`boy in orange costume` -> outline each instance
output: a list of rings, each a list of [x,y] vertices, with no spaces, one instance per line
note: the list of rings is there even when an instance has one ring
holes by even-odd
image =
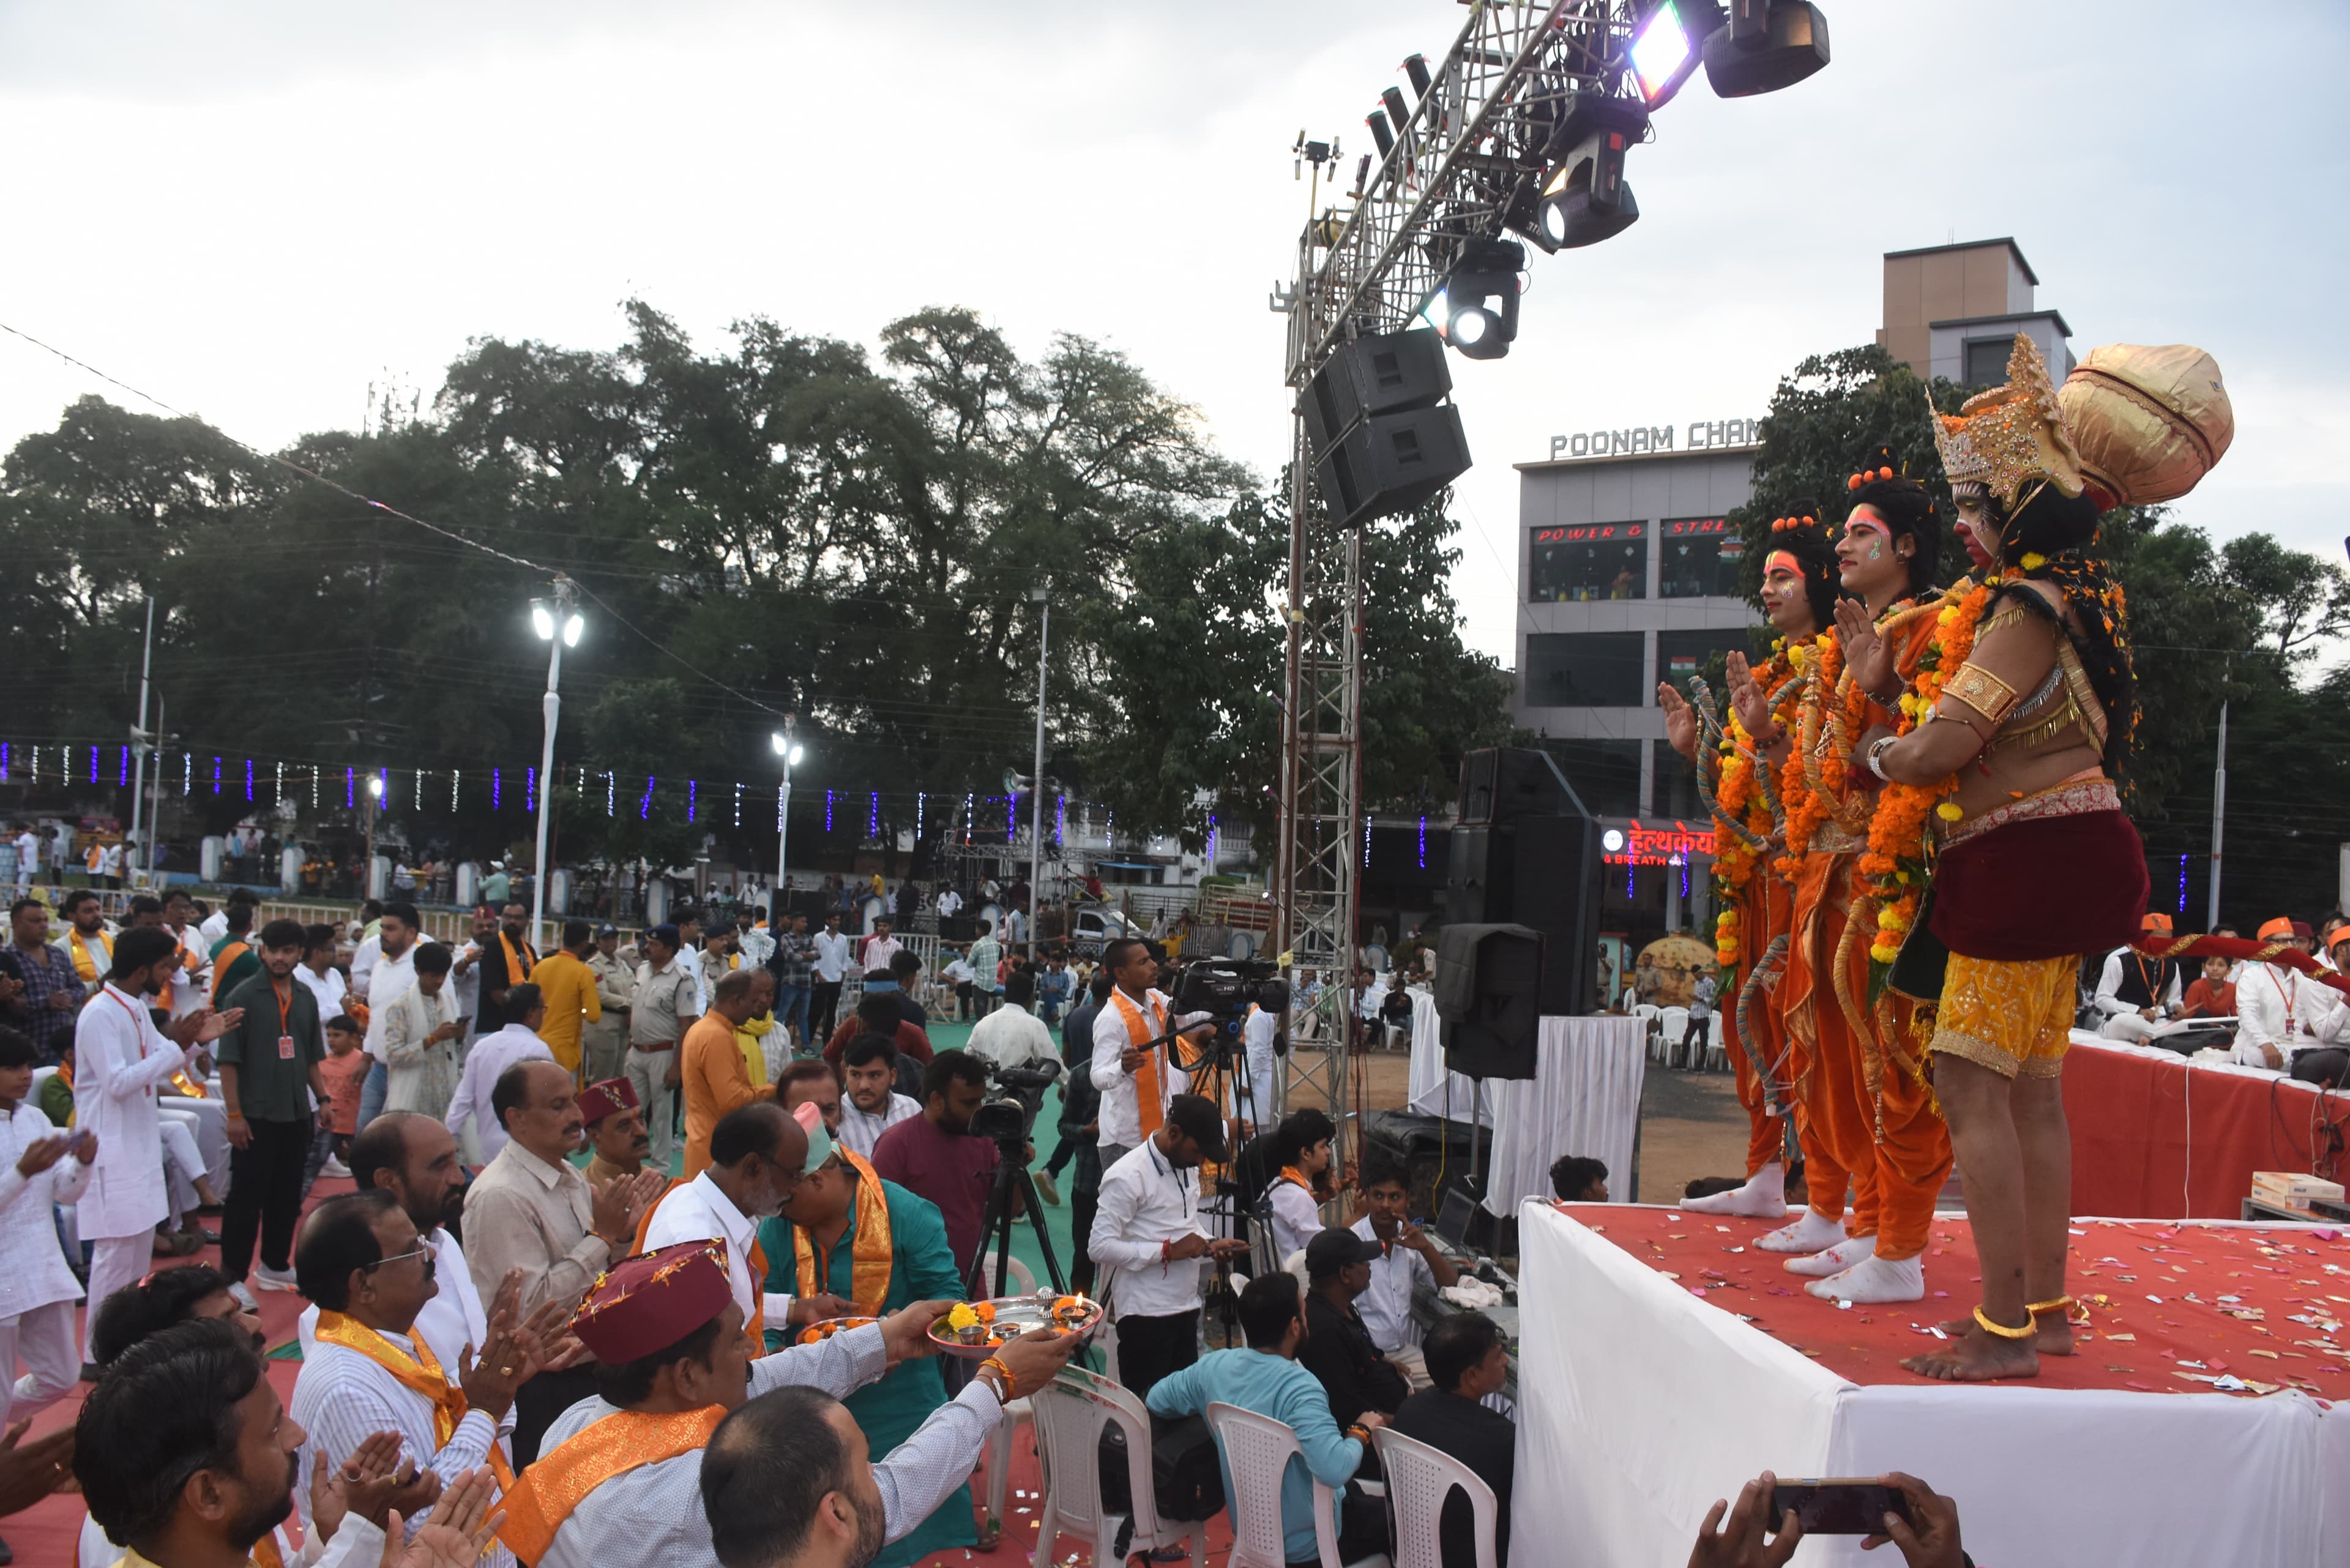
[[[1843,587],[1856,597],[1838,606],[1836,637],[1825,638],[1796,736],[1778,736],[1793,898],[1794,937],[1778,999],[1783,1024],[1794,1044],[1811,1209],[1794,1223],[1759,1240],[1761,1249],[1804,1254],[1788,1262],[1788,1272],[1816,1277],[1812,1294],[1868,1303],[1918,1300],[1923,1293],[1921,1254],[1934,1199],[1950,1168],[1949,1138],[1904,1038],[1908,1017],[1897,1008],[1870,1011],[1867,966],[1875,926],[1853,927],[1859,865],[1876,805],[1875,780],[1852,769],[1855,742],[1877,729],[1889,732],[1890,711],[1902,697],[1896,649],[1913,666],[1934,628],[1930,581],[1939,545],[1940,524],[1921,486],[1898,477],[1882,452],[1850,483],[1851,511],[1837,549]],[[1849,1176],[1855,1194],[1850,1231],[1842,1224],[1840,1173]],[[1846,645],[1861,651],[1860,668],[1850,668]]]
[[[1716,826],[1715,887],[1724,908],[1716,930],[1717,957],[1727,973],[1720,1001],[1739,1098],[1751,1120],[1745,1185],[1681,1204],[1696,1212],[1782,1218],[1785,1211],[1784,1146],[1792,1079],[1775,996],[1792,917],[1790,889],[1772,867],[1780,853],[1770,779],[1756,776],[1769,763],[1753,747],[1754,732],[1735,712],[1726,725],[1717,725],[1710,707],[1700,715],[1669,683],[1658,689],[1670,745],[1695,764]],[[1771,658],[1757,670],[1733,654],[1732,690],[1752,685],[1765,700],[1760,732],[1765,735],[1792,727],[1818,632],[1831,622],[1838,589],[1838,566],[1824,530],[1809,516],[1774,519],[1761,586],[1761,602],[1779,639]],[[1832,1179],[1839,1220],[1845,1182],[1839,1174]]]

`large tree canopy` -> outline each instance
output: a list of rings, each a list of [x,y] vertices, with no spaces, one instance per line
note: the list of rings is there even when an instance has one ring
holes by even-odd
[[[284,458],[463,537],[429,531],[250,453],[197,421],[156,419],[87,397],[9,454],[0,492],[7,734],[20,742],[116,742],[135,719],[140,618],[152,595],[165,726],[189,750],[355,767],[520,770],[537,758],[546,653],[525,613],[559,571],[580,586],[588,634],[564,659],[557,855],[684,855],[705,828],[733,832],[733,806],[686,818],[670,799],[611,814],[577,766],[710,781],[775,779],[768,732],[789,711],[810,754],[798,777],[812,814],[825,789],[858,792],[831,842],[806,844],[811,858],[853,848],[877,814],[884,829],[909,827],[917,791],[935,798],[924,823],[935,839],[965,794],[1001,794],[1006,773],[1030,771],[1039,618],[1031,589],[1050,587],[1049,780],[1113,809],[1122,834],[1178,832],[1196,846],[1215,813],[1267,825],[1278,778],[1286,504],[1204,441],[1195,414],[1115,350],[1067,335],[1028,361],[972,310],[932,308],[888,325],[878,354],[753,317],[706,347],[640,300],[626,305],[627,339],[608,351],[482,338],[452,366],[428,412],[371,431],[306,436]],[[1399,808],[1444,791],[1461,751],[1506,733],[1507,677],[1463,647],[1447,582],[1457,525],[1437,506],[1370,533],[1369,800]],[[528,836],[524,818],[433,793],[403,805],[412,835],[471,854],[496,853]],[[742,852],[763,864],[773,795],[743,815]],[[224,825],[246,809],[240,793],[190,802]]]

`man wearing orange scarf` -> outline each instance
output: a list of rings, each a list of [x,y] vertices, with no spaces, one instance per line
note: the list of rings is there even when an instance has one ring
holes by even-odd
[[[839,1298],[838,1314],[870,1317],[900,1311],[918,1302],[961,1297],[962,1282],[940,1211],[934,1204],[877,1175],[863,1158],[837,1147],[832,1158],[800,1180],[778,1218],[762,1220],[758,1236],[769,1266],[764,1289],[772,1295]],[[944,1379],[936,1359],[908,1361],[844,1400],[876,1453],[886,1453],[911,1437],[947,1399]],[[901,1568],[943,1548],[973,1545],[977,1538],[969,1488],[958,1487],[908,1534],[875,1560],[876,1568]],[[781,1322],[771,1313],[766,1335],[771,1353],[789,1342]]]
[[[895,1365],[933,1354],[925,1332],[949,1302],[917,1303],[888,1318],[751,1362],[724,1243],[698,1240],[659,1250],[618,1265],[580,1306],[573,1330],[599,1364],[599,1397],[572,1407],[549,1431],[547,1449],[505,1501],[504,1544],[537,1568],[582,1568],[615,1561],[615,1543],[625,1543],[628,1560],[682,1568],[715,1568],[716,1557],[700,1490],[702,1452],[721,1419],[749,1400],[785,1386],[810,1386],[834,1397],[851,1397]],[[1059,1341],[1005,1346],[1009,1377],[991,1368],[875,1467],[885,1506],[884,1538],[903,1534],[963,1481],[994,1428],[1012,1389],[1039,1386],[1068,1358]]]
[[[476,1023],[480,1033],[495,1032],[504,1024],[504,1006],[509,988],[529,981],[539,957],[527,940],[528,914],[522,903],[508,901],[503,906],[499,929],[482,938]]]
[[[303,1226],[294,1262],[300,1291],[320,1308],[314,1343],[304,1359],[287,1410],[306,1433],[296,1494],[304,1501],[306,1529],[311,1473],[318,1464],[341,1465],[373,1432],[394,1431],[400,1435],[402,1459],[446,1478],[486,1464],[509,1480],[508,1460],[498,1444],[497,1425],[513,1405],[516,1387],[538,1371],[545,1349],[534,1330],[518,1323],[513,1290],[501,1291],[490,1309],[486,1337],[470,1366],[444,1366],[413,1327],[418,1314],[435,1293],[434,1251],[389,1190],[377,1189],[328,1199],[314,1210]],[[498,1550],[482,1559],[500,1568],[513,1560]],[[421,1518],[408,1524],[411,1538]]]

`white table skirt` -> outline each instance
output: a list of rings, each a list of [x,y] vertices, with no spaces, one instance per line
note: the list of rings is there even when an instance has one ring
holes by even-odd
[[[1535,1077],[1532,1080],[1485,1079],[1480,1122],[1493,1132],[1486,1208],[1498,1217],[1512,1213],[1523,1198],[1549,1198],[1548,1167],[1565,1154],[1596,1158],[1607,1166],[1612,1190],[1628,1193],[1645,1064],[1645,1023],[1630,1016],[1551,1017],[1540,1019]],[[1413,1112],[1468,1122],[1475,1101],[1472,1080],[1445,1069],[1440,1023],[1431,997],[1415,992],[1409,1104]]]
[[[1979,1563],[2129,1563],[2134,1568],[2303,1568],[2345,1561],[2340,1535],[2350,1511],[2350,1416],[2291,1389],[2264,1397],[1929,1385],[1857,1386],[1683,1289],[1548,1203],[1522,1209],[1517,1474],[1544,1479],[1513,1492],[1513,1539],[1575,1543],[1555,1561],[1580,1568],[1681,1568],[1707,1508],[1768,1467],[1783,1476],[1916,1473],[1960,1503],[1964,1541]],[[1882,1552],[1861,1554],[1857,1537],[1815,1537],[1799,1546],[1794,1563],[1883,1568]]]

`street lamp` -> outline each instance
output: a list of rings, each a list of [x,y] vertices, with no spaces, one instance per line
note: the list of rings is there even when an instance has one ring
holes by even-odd
[[[563,649],[577,646],[584,628],[584,618],[574,609],[576,589],[567,577],[558,574],[554,580],[554,601],[534,598],[531,604],[532,625],[537,637],[550,646],[550,662],[543,704],[544,728],[542,761],[538,769],[532,929],[532,941],[543,944],[548,877],[546,867],[553,761],[559,707],[558,688]]]
[[[375,897],[373,864],[375,857],[375,833],[377,814],[385,793],[384,780],[380,773],[370,772],[366,783],[365,829],[365,845],[360,893],[363,899]]]
[[[779,942],[785,929],[785,890],[787,880],[787,825],[792,768],[802,760],[805,749],[792,739],[796,719],[786,715],[784,730],[771,733],[772,747],[783,763],[778,815],[778,872],[769,908],[769,931]]]
[[[1038,691],[1035,718],[1035,734],[1032,781],[1032,864],[1027,916],[1027,950],[1032,966],[1035,956],[1038,889],[1041,883],[1041,820],[1046,685],[1046,649],[1049,628],[1049,583],[1032,586],[1027,596],[1040,612]]]

